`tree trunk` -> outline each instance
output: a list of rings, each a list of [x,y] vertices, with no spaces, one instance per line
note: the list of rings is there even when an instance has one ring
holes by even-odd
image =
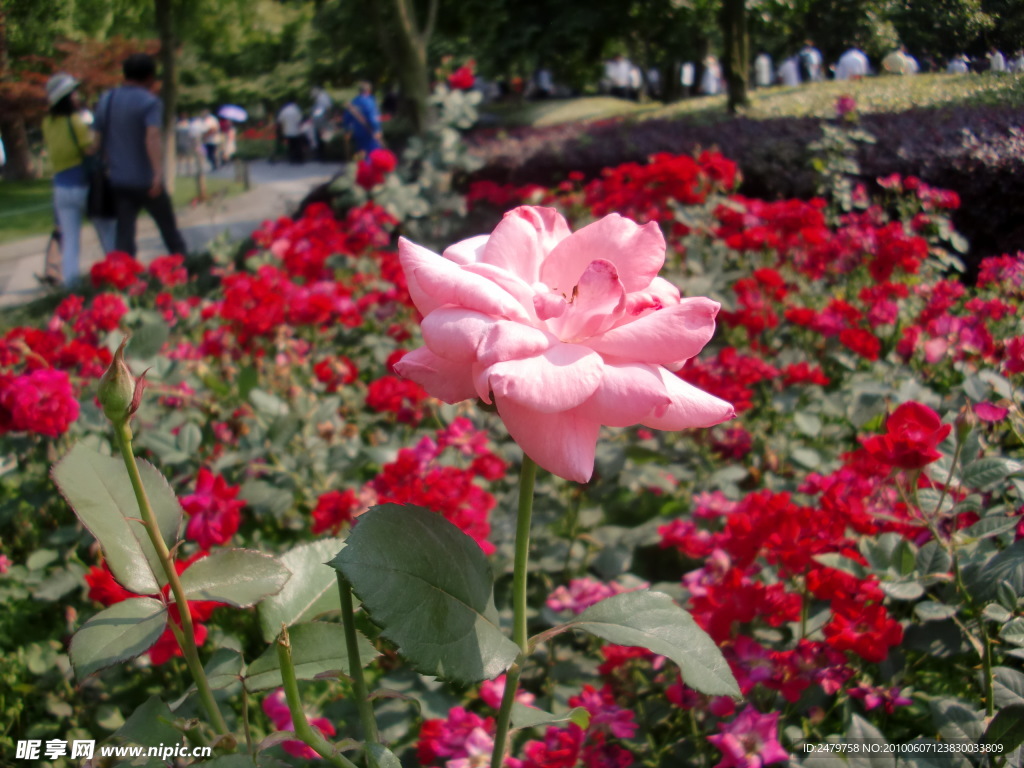
[[[21,181],[38,178],[39,174],[30,149],[27,130],[24,119],[17,115],[5,115],[0,121],[0,138],[3,142],[6,155],[6,164],[3,169],[4,177],[8,179]]]
[[[433,29],[437,14],[438,0],[430,0],[427,22],[421,28],[416,20],[413,0],[394,0],[395,22],[393,26],[397,43],[398,75],[404,96],[409,105],[409,111],[414,130],[421,135],[432,125],[434,116],[430,104],[430,75],[427,58],[427,48]]]
[[[728,97],[728,111],[733,114],[749,104],[748,91],[748,83],[750,59],[749,54],[749,36],[747,22],[746,0],[723,0],[720,19],[725,49],[724,62],[724,75],[726,80]]]
[[[0,96],[0,139],[3,143],[6,157],[6,164],[3,169],[4,177],[13,180],[24,180],[37,178],[38,173],[32,157],[24,118]],[[2,85],[11,77],[7,38],[7,18],[5,8],[0,3],[0,94],[2,94]]]
[[[161,96],[163,104],[164,173],[165,187],[170,195],[174,192],[177,168],[175,131],[178,93],[176,68],[175,63],[176,41],[171,0],[155,0],[155,16],[160,46],[159,59],[161,67]]]

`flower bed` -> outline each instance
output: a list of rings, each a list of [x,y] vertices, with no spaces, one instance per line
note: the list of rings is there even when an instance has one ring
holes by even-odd
[[[1024,371],[1024,257],[1009,255],[983,261],[976,288],[943,276],[952,262],[941,248],[956,197],[915,180],[886,178],[887,199],[840,216],[820,200],[765,201],[732,194],[737,168],[723,156],[709,153],[611,167],[591,182],[576,174],[554,189],[477,184],[468,199],[482,220],[520,203],[555,205],[578,227],[613,212],[656,225],[669,245],[665,275],[688,296],[708,296],[722,305],[712,343],[680,369],[671,390],[699,388],[734,406],[737,418],[706,430],[658,431],[664,422],[601,430],[589,483],[571,483],[542,473],[537,484],[527,618],[537,646],[522,672],[517,722],[508,766],[743,766],[818,759],[830,739],[901,745],[900,764],[923,765],[943,748],[979,765],[983,754],[1017,750],[1022,699],[1022,493],[1020,376]],[[416,306],[427,316],[421,271],[409,280],[392,243],[398,221],[370,201],[337,220],[325,206],[311,205],[301,219],[265,222],[242,269],[222,262],[216,291],[197,296],[179,257],[160,258],[146,269],[116,253],[93,269],[94,297],[67,297],[43,328],[15,328],[0,340],[0,428],[4,442],[0,630],[20,643],[0,664],[0,676],[27,695],[5,701],[13,727],[0,740],[4,761],[26,740],[173,741],[203,709],[184,683],[179,636],[190,627],[220,709],[246,755],[218,759],[231,766],[315,756],[318,739],[369,738],[355,679],[325,673],[345,667],[336,648],[300,670],[304,730],[288,682],[265,653],[285,623],[298,650],[310,636],[340,628],[333,571],[324,567],[350,535],[388,545],[368,507],[432,531],[427,509],[455,525],[463,557],[494,569],[497,623],[509,622],[515,489],[522,453],[500,427],[507,382],[491,384],[499,414],[470,401],[446,406],[395,370],[411,373],[421,339]],[[103,650],[66,642],[95,613],[169,602],[165,584],[127,583],[109,537],[93,527],[104,557],[55,491],[49,470],[84,518],[70,473],[86,450],[105,468],[114,449],[96,392],[123,332],[131,330],[127,359],[135,375],[149,369],[131,422],[135,449],[178,496],[185,518],[170,558],[188,584],[229,558],[279,556],[260,579],[295,578],[249,602],[211,588],[189,599],[189,622],[174,609],[143,644],[110,663]],[[487,764],[505,680],[442,682],[410,672],[426,652],[397,637],[367,585],[352,581],[369,608],[354,623],[374,644],[362,646],[381,738],[406,765],[456,767]],[[671,601],[673,597],[718,646],[741,695],[710,694],[700,666],[681,676],[674,636],[642,644],[564,631],[625,600]],[[656,291],[640,302],[628,288],[636,313],[663,311]],[[600,351],[615,366],[626,348],[611,338]],[[530,453],[544,451],[530,432],[517,435]],[[466,356],[428,334],[428,347]],[[207,742],[220,727],[197,726]],[[567,410],[551,407],[564,430]]]
[[[687,153],[714,148],[740,163],[743,171],[743,192],[768,199],[812,196],[816,187],[809,146],[821,137],[821,119],[788,117],[763,119],[738,118],[707,124],[682,119],[610,120],[594,123],[578,123],[538,129],[516,129],[492,138],[482,134],[473,151],[485,163],[471,178],[503,184],[557,184],[565,179],[568,168],[594,179],[606,168],[629,162],[643,162],[656,152]],[[953,218],[959,230],[970,239],[976,255],[995,255],[1024,248],[1024,240],[1014,214],[1022,202],[1021,165],[1024,160],[1018,127],[1023,119],[1020,107],[975,106],[863,114],[861,124],[877,138],[876,143],[858,148],[858,160],[865,183],[894,173],[917,176],[932,185],[957,191],[965,202]]]

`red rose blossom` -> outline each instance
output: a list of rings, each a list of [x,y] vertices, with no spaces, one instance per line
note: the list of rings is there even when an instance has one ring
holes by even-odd
[[[921,403],[910,401],[899,406],[886,420],[886,434],[869,437],[863,441],[864,448],[876,461],[902,469],[919,469],[941,458],[942,454],[937,450],[937,446],[951,432],[951,425],[943,425],[937,413]]]

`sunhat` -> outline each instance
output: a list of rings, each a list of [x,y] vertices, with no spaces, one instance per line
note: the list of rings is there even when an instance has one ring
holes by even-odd
[[[75,90],[80,85],[79,81],[72,76],[66,73],[57,73],[49,79],[46,86],[47,98],[49,106],[53,106],[66,96]]]

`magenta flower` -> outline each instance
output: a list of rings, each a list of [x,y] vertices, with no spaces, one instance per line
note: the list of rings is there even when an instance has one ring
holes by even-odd
[[[451,246],[440,256],[404,239],[400,241],[400,258],[414,303],[423,316],[424,346],[406,355],[394,366],[400,374],[417,382],[433,396],[450,403],[477,397],[495,405],[512,437],[535,463],[562,477],[585,483],[592,476],[597,437],[602,424],[619,427],[639,424],[665,430],[712,426],[735,416],[732,405],[690,385],[672,373],[698,354],[714,333],[718,303],[706,298],[681,298],[678,289],[657,275],[665,259],[665,240],[657,224],[638,225],[614,213],[572,234],[564,218],[554,209],[524,206],[507,213],[491,235],[474,237]]]
[[[714,768],[757,768],[774,763],[788,760],[789,756],[777,739],[779,713],[761,714],[752,706],[748,705],[736,719],[722,727],[722,733],[710,736],[707,739],[722,752],[722,759]]]
[[[913,703],[911,699],[903,694],[902,690],[895,687],[873,686],[863,682],[847,691],[851,698],[861,700],[867,712],[881,706],[886,714],[892,714],[897,707],[908,706]]]
[[[286,702],[286,697],[283,689],[277,689],[265,697],[262,704],[263,711],[272,722],[276,730],[287,731],[294,731],[294,725],[290,711]],[[295,740],[286,740],[282,745],[285,751],[294,756],[311,760],[317,759],[319,755],[311,748],[301,741]],[[336,730],[331,722],[323,717],[313,717],[309,719],[310,725],[324,736],[328,737],[336,735]]]
[[[201,467],[197,475],[195,492],[181,497],[181,504],[189,519],[186,529],[186,536],[195,541],[205,550],[213,546],[226,544],[237,531],[240,521],[240,509],[245,506],[245,502],[236,498],[240,490],[238,486],[230,486],[222,475],[215,475],[205,467]]]

